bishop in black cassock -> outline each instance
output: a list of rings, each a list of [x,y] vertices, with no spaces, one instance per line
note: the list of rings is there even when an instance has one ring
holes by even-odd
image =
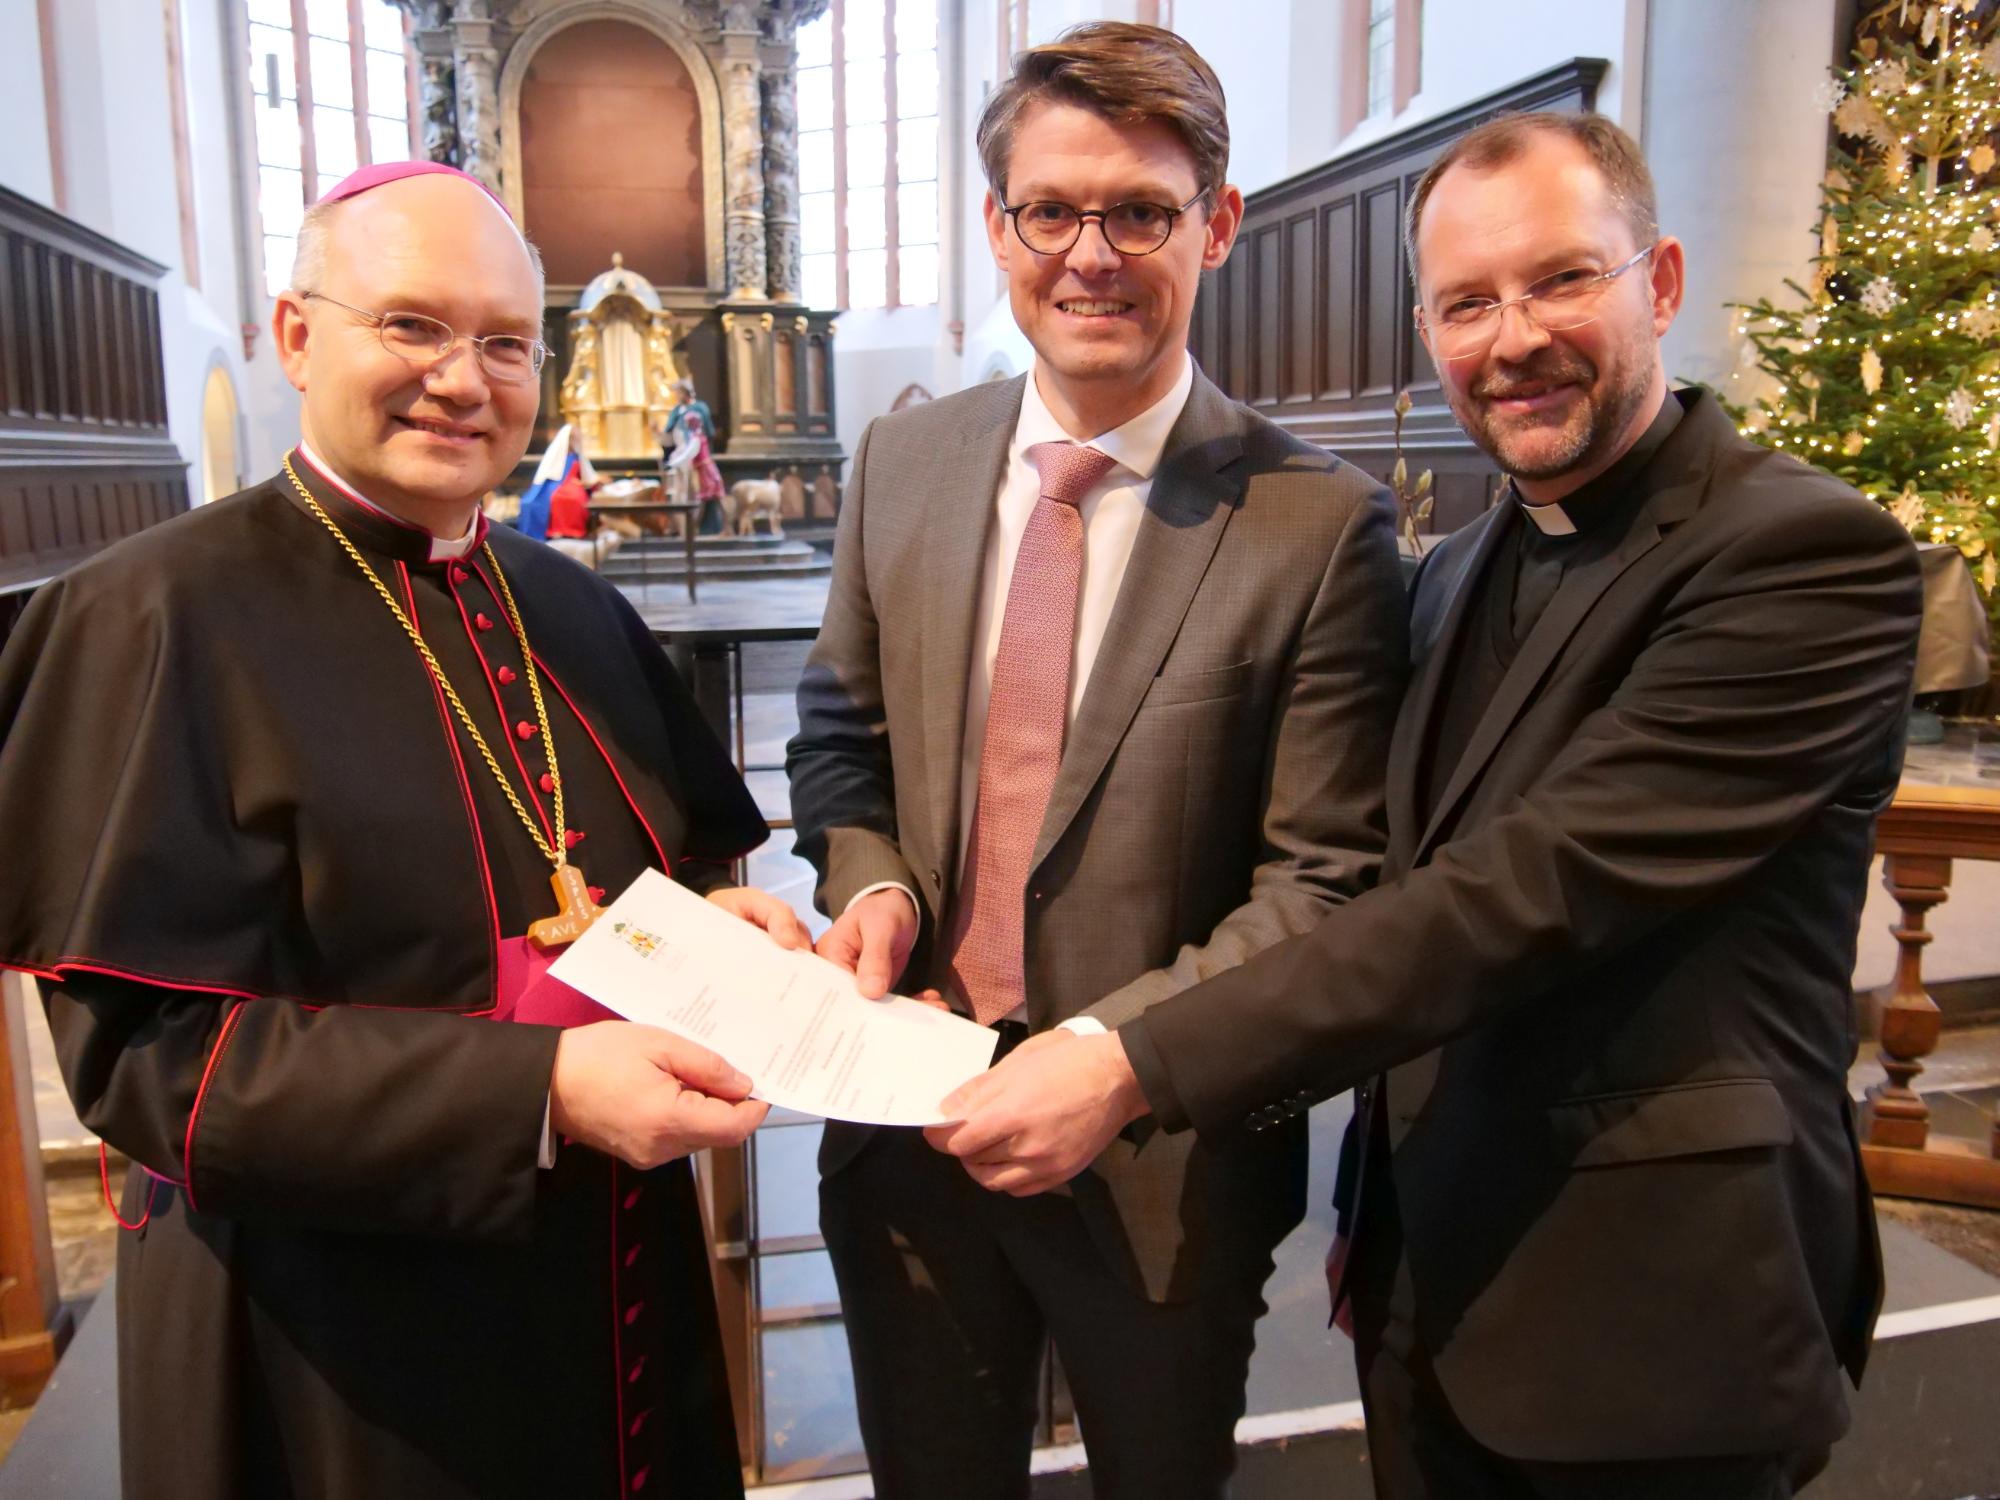
[[[558,757],[568,856],[598,893],[615,894],[650,865],[706,892],[765,834],[762,816],[646,627],[615,589],[544,546],[483,522],[450,544],[378,507],[304,446],[276,478],[122,543],[39,592],[0,661],[0,841],[19,861],[0,895],[0,960],[41,979],[64,1073],[83,1121],[134,1161],[119,1210],[120,1425],[127,1494],[154,1497],[732,1497],[742,1488],[694,1186],[685,1159],[647,1172],[547,1134],[559,1027],[605,1015],[547,979],[523,932],[553,909],[549,868],[521,814],[554,840]],[[412,641],[313,504],[351,543],[422,634],[521,803],[513,806]]]

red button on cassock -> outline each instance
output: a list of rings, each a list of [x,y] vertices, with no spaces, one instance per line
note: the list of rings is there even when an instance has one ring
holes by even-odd
[[[474,624],[481,631],[486,631],[493,628],[494,621],[482,612],[475,616]]]
[[[517,674],[509,667],[503,665],[498,670],[496,674],[498,681],[503,685],[512,684],[516,679]]]
[[[605,895],[605,887],[589,886],[587,890],[589,897],[593,904],[602,905]]]
[[[635,1187],[626,1194],[623,1201],[623,1207],[627,1210],[633,1209],[640,1201],[643,1193],[643,1189]],[[594,891],[598,888],[590,888]],[[597,899],[594,894],[593,900]]]
[[[627,1308],[624,1314],[623,1321],[628,1327],[636,1323],[643,1310],[644,1302],[639,1300]]]
[[[538,780],[538,785],[541,791],[546,794],[553,794],[556,785],[554,776],[550,773],[543,773]]]
[[[628,1268],[634,1265],[639,1256],[642,1246],[636,1243],[628,1249],[623,1259],[624,1266]]]
[[[565,847],[572,848],[584,840],[587,835],[582,829],[570,829],[565,832]]]
[[[469,575],[466,569],[461,565],[454,565],[450,571],[451,582],[462,583],[466,581]]]
[[[651,1408],[647,1408],[639,1413],[631,1422],[628,1427],[628,1437],[636,1439],[647,1422],[650,1416]]]
[[[642,1491],[646,1485],[650,1467],[641,1467],[631,1476],[630,1489],[634,1492]]]
[[[534,723],[524,720],[516,723],[515,732],[518,738],[525,741],[534,737],[538,732],[538,728]]]
[[[641,1355],[634,1363],[628,1371],[626,1377],[628,1385],[637,1383],[643,1374],[646,1361],[646,1356]]]

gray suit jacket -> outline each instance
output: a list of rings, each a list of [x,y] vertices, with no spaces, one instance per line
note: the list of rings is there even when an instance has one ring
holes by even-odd
[[[1147,1007],[1315,924],[1324,912],[1372,882],[1385,845],[1384,757],[1406,671],[1406,619],[1388,495],[1364,475],[1236,405],[1199,374],[1163,455],[1113,614],[1067,743],[1031,868],[1025,938],[1028,1006],[1035,1031],[1084,1014],[1115,1028]],[[836,914],[867,885],[898,880],[920,895],[924,926],[904,985],[944,978],[936,937],[947,929],[957,866],[964,709],[983,556],[1027,377],[973,389],[875,422],[862,439],[843,507],[826,619],[798,691],[800,730],[787,755],[800,851],[819,871],[818,904]],[[1155,1300],[1187,1296],[1205,1244],[1219,1232],[1274,1244],[1303,1213],[1304,1122],[1299,1128],[1219,1147],[1153,1131],[1117,1141],[1072,1187],[1100,1250]],[[828,1127],[821,1168],[835,1172],[867,1142],[866,1130]]]

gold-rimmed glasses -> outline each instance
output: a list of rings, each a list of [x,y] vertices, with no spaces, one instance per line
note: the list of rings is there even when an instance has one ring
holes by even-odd
[[[444,358],[462,339],[471,345],[482,372],[498,383],[516,384],[535,379],[551,351],[540,339],[517,334],[498,333],[481,336],[459,334],[446,323],[426,315],[404,311],[375,312],[350,305],[315,291],[301,292],[301,298],[327,302],[373,324],[384,349],[409,363],[430,365]]]
[[[1596,320],[1602,309],[1602,297],[1616,279],[1648,257],[1658,245],[1656,240],[1617,266],[1603,272],[1587,266],[1567,268],[1537,280],[1514,298],[1455,297],[1431,315],[1420,305],[1413,310],[1418,327],[1429,334],[1433,350],[1440,359],[1451,362],[1481,355],[1497,336],[1506,308],[1518,306],[1526,317],[1548,332],[1568,331]]]

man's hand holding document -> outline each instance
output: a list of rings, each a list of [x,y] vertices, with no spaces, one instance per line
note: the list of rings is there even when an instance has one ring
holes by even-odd
[[[703,899],[654,870],[641,875],[551,967],[550,975],[631,1021],[659,1027],[708,1047],[754,1079],[752,1096],[788,1110],[865,1123],[918,1126],[944,1123],[941,1100],[991,1064],[995,1033],[960,1017],[902,996],[870,1001],[859,994],[853,975],[810,952],[781,949],[756,927]]]

